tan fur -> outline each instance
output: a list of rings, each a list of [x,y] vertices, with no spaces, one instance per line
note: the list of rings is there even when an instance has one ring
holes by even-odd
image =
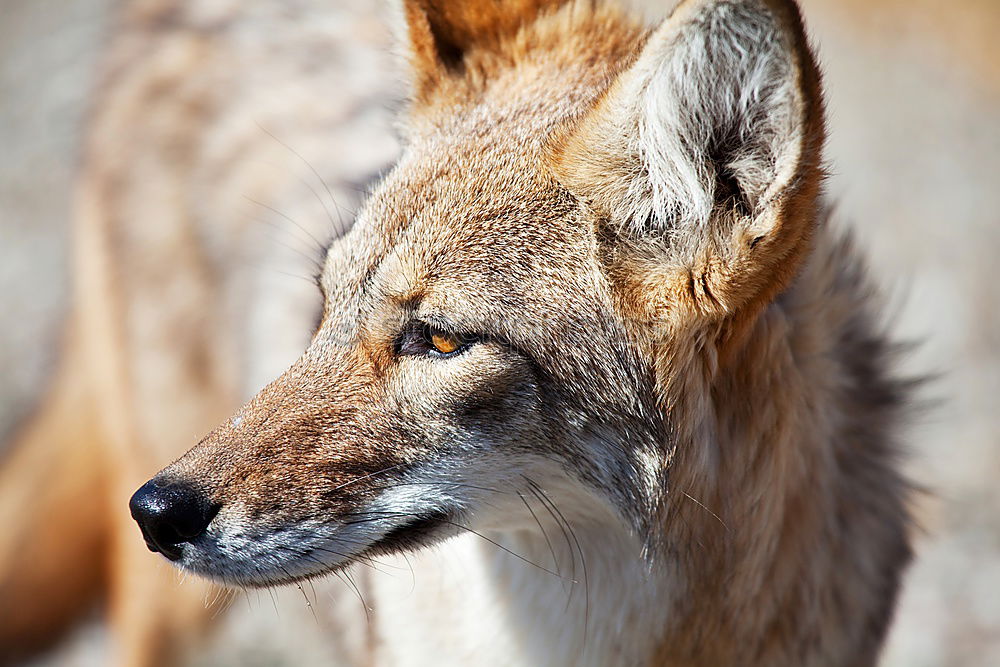
[[[155,479],[190,486],[219,509],[206,533],[185,544],[180,566],[226,583],[256,586],[292,581],[436,543],[438,551],[418,555],[417,575],[447,572],[445,591],[419,588],[405,601],[375,576],[368,659],[380,662],[579,664],[768,665],[874,664],[891,614],[901,570],[909,558],[905,483],[896,470],[894,435],[905,390],[886,369],[890,359],[855,252],[831,233],[819,195],[824,134],[820,80],[793,2],[689,0],[653,32],[613,7],[586,3],[439,3],[403,2],[414,95],[404,115],[405,153],[360,211],[355,226],[329,248],[320,280],[325,302],[319,326],[302,358]],[[192,171],[227,164],[188,133],[136,136],[127,161],[94,153],[80,189],[78,328],[100,404],[102,455],[123,472],[108,482],[110,501],[122,502],[153,462],[178,454],[238,403],[239,332],[225,321],[225,280],[216,280],[220,252],[187,197],[199,185]],[[659,208],[650,148],[640,100],[708,24],[752,51],[757,45],[726,22],[732,8],[761,23],[781,83],[748,96],[774,119],[773,135],[756,142],[761,110],[719,149],[684,140],[712,206],[704,218],[684,218],[685,207]],[[92,141],[111,143],[122,128],[205,126],[227,110],[216,79],[184,77],[195,62],[225,79],[230,63],[204,34],[225,27],[225,17],[180,17],[151,1],[133,11],[132,21],[192,23],[133,78],[127,64],[150,45],[123,39],[105,84],[118,92],[95,117]],[[112,611],[122,632],[122,664],[150,664],[162,658],[171,633],[205,625],[200,589],[175,590],[119,514],[110,529]],[[469,545],[475,536],[538,560],[550,549],[554,579]],[[436,358],[420,336],[427,323],[475,341],[453,358]],[[695,59],[685,64],[692,80],[713,62]],[[445,565],[450,556],[479,573],[470,577]],[[549,535],[568,528],[567,549],[552,545]],[[127,178],[149,160],[150,180]],[[415,636],[399,628],[395,613],[417,628]],[[141,208],[142,224],[120,217]]]
[[[126,6],[106,60],[90,118],[75,202],[74,311],[55,396],[42,406],[4,462],[0,506],[7,528],[0,532],[0,620],[3,626],[0,661],[37,649],[103,598],[113,629],[112,661],[124,665],[174,664],[219,611],[215,589],[189,577],[184,583],[172,569],[150,558],[124,505],[137,484],[232,411],[247,392],[282,369],[308,339],[316,305],[315,287],[297,278],[278,282],[290,268],[283,254],[300,253],[303,233],[266,205],[296,219],[312,214],[317,202],[304,184],[275,177],[302,167],[302,161],[265,130],[272,130],[293,143],[297,133],[344,124],[341,146],[350,147],[355,136],[371,157],[354,160],[361,173],[339,179],[337,170],[326,169],[330,182],[343,186],[338,199],[348,205],[357,179],[376,172],[393,154],[393,144],[361,122],[345,122],[355,108],[383,91],[372,88],[342,104],[315,100],[312,90],[351,90],[351,84],[314,67],[314,77],[293,78],[279,68],[260,65],[273,59],[298,66],[329,56],[330,35],[321,30],[303,35],[301,18],[291,14],[268,15],[271,8],[143,0]],[[265,238],[253,228],[261,222],[292,226],[296,233]],[[380,33],[366,10],[348,16],[348,27]],[[261,341],[245,332],[262,329],[261,322],[282,321],[287,327]],[[266,23],[265,38],[238,38]],[[287,100],[312,96],[314,104],[289,105]],[[383,96],[361,116],[377,115]],[[310,162],[324,169],[324,160],[310,154]],[[212,197],[197,192],[212,182]],[[248,82],[245,68],[262,73]],[[285,118],[294,110],[295,132]]]
[[[33,421],[17,436],[11,453],[0,470],[0,507],[12,510],[5,516],[4,538],[0,543],[0,572],[20,574],[0,579],[0,599],[6,603],[0,609],[0,646],[6,647],[2,661],[18,659],[45,646],[88,608],[104,582],[108,532],[108,498],[93,491],[106,483],[106,465],[102,457],[93,454],[100,441],[87,381],[78,365],[66,364],[45,404],[39,410],[50,418]],[[54,581],[59,583],[59,595],[39,595]],[[38,522],[40,516],[65,517],[59,521]],[[66,577],[63,573],[69,560],[76,576]],[[70,344],[68,355],[79,355],[79,346]]]

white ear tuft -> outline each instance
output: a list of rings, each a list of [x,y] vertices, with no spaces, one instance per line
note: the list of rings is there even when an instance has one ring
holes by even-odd
[[[640,286],[649,306],[679,321],[716,321],[761,306],[791,280],[809,247],[822,177],[820,165],[824,131],[820,81],[794,0],[686,0],[648,39],[636,59],[593,110],[554,146],[552,164],[559,181],[597,212],[616,276],[628,276],[624,289]]]
[[[633,120],[627,150],[638,158],[643,176],[632,183],[620,217],[639,232],[647,228],[705,228],[718,207],[735,208],[751,217],[793,178],[799,164],[806,112],[793,36],[764,0],[686,2],[649,40],[636,63],[625,76],[619,100],[632,109],[619,109],[618,118]]]

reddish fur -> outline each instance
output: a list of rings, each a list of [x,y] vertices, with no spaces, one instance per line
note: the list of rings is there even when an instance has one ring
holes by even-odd
[[[650,367],[659,419],[670,419],[669,438],[657,453],[665,486],[645,536],[655,557],[671,550],[688,586],[667,627],[657,629],[650,665],[801,664],[810,656],[851,654],[858,665],[873,663],[891,611],[899,570],[907,559],[903,481],[894,470],[892,433],[900,391],[879,365],[888,345],[873,331],[852,252],[831,240],[818,200],[823,129],[820,81],[792,2],[768,1],[792,43],[800,69],[805,139],[796,178],[775,208],[777,224],[764,239],[739,234],[705,245],[689,267],[664,261],[609,220],[629,165],[604,131],[621,75],[635,63],[650,33],[611,7],[542,7],[540,2],[404,3],[416,83],[406,126],[412,148],[364,211],[368,235],[329,272],[349,285],[374,281],[386,291],[385,318],[365,320],[353,347],[324,346],[325,336],[354,313],[328,311],[308,353],[237,413],[242,419],[222,421],[235,403],[233,360],[240,336],[220,323],[222,296],[209,249],[199,244],[199,217],[183,207],[200,157],[198,129],[226,108],[208,77],[187,79],[193,67],[227,69],[202,30],[176,36],[136,74],[128,68],[143,40],[125,41],[114,57],[108,84],[116,93],[94,117],[92,145],[121,141],[122,127],[137,130],[130,161],[95,150],[83,181],[79,204],[81,328],[93,391],[100,397],[100,455],[77,481],[89,484],[111,467],[110,502],[120,502],[157,463],[176,455],[215,423],[223,423],[164,473],[194,482],[222,506],[244,504],[259,523],[349,511],[379,490],[355,481],[400,463],[417,461],[432,449],[401,409],[395,328],[418,302],[465,314],[471,321],[528,313],[545,326],[576,313],[627,323],[612,333]],[[206,625],[201,587],[172,591],[173,580],[156,567],[121,511],[108,523],[113,615],[122,636],[121,662],[140,666],[166,659],[172,636]],[[475,410],[490,399],[505,407],[525,400],[524,368],[493,357],[495,384],[437,391]],[[613,362],[642,375],[619,356],[591,378],[576,358],[551,372],[565,387],[614,394]],[[540,358],[555,358],[568,345],[518,328],[508,333],[515,344],[538,346]],[[452,414],[429,402],[418,406],[428,437]],[[154,2],[132,14],[138,26],[177,19]],[[66,595],[66,609],[47,608],[53,627],[81,605],[90,588]],[[866,579],[866,552],[844,542],[871,546],[886,574]],[[29,439],[64,444],[44,430],[66,410],[55,408]],[[883,410],[853,402],[866,391],[887,394]],[[154,179],[129,181],[132,164],[153,165]],[[130,222],[137,200],[153,219],[147,228]],[[146,124],[170,128],[149,144],[141,141]],[[875,350],[870,368],[859,361],[858,339]],[[530,441],[541,452],[553,442],[539,427]],[[845,632],[854,613],[865,614],[865,627]],[[162,295],[163,309],[149,309],[150,295]],[[538,279],[529,269],[541,264],[553,268]],[[607,287],[610,311],[596,309]],[[510,211],[532,211],[529,225]],[[702,3],[689,1],[678,12],[695,11]]]

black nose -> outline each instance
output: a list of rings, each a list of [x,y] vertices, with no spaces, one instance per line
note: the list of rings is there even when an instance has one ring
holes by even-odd
[[[203,533],[220,508],[210,504],[202,494],[188,486],[175,482],[165,482],[154,479],[148,482],[135,492],[129,503],[131,514],[140,527],[147,546],[151,551],[159,552],[171,560],[178,560],[182,554],[181,544],[190,541]]]

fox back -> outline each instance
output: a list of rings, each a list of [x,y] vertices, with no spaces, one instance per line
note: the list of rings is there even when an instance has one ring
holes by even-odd
[[[220,427],[140,489],[130,504],[148,545],[191,572],[237,586],[268,586],[397,560],[414,551],[414,582],[371,574],[370,649],[378,662],[536,664],[805,665],[874,664],[908,555],[906,484],[896,469],[894,436],[905,391],[887,370],[891,349],[876,325],[876,307],[850,243],[830,230],[820,194],[824,135],[821,83],[796,6],[789,0],[687,0],[653,31],[613,7],[586,2],[445,2],[406,0],[402,33],[412,75],[402,157],[362,208],[352,229],[329,245],[318,282],[325,302],[322,317],[303,356]]]

